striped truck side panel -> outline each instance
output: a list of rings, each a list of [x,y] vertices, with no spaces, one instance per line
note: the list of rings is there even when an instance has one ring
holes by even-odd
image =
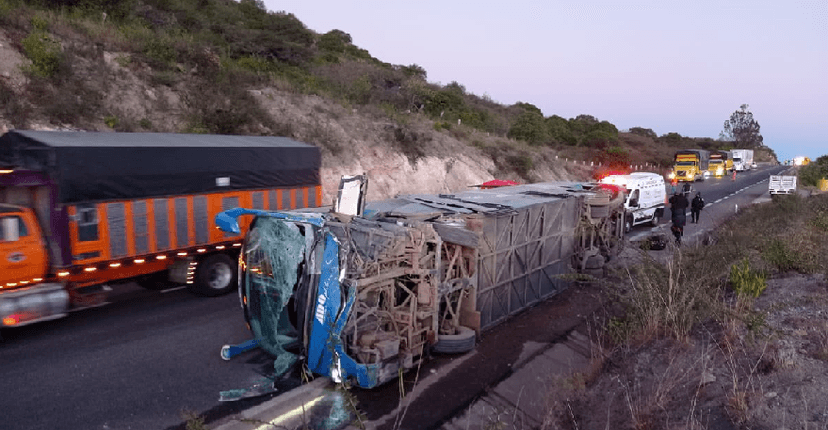
[[[243,235],[231,235],[215,229],[214,218],[219,212],[235,207],[248,207],[257,209],[286,210],[319,206],[321,199],[321,186],[243,191],[110,202],[93,204],[80,204],[67,207],[70,218],[70,234],[72,245],[72,265],[96,264],[109,261],[196,248],[240,239]],[[246,231],[250,221],[249,216],[241,220],[242,232]]]

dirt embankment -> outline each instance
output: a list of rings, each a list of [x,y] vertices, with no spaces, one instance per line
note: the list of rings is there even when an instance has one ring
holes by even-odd
[[[472,141],[486,145],[511,144],[507,140],[470,129],[463,129],[464,139],[460,140],[451,132],[434,130],[433,123],[421,115],[409,114],[393,119],[380,112],[349,108],[318,96],[293,93],[273,86],[249,91],[276,122],[289,132],[294,139],[321,147],[323,155],[321,177],[323,188],[323,205],[332,202],[342,175],[367,173],[369,180],[368,200],[386,199],[399,194],[425,193],[429,194],[459,191],[495,178],[498,170],[492,159],[477,147],[467,144]],[[95,64],[104,68],[89,76],[105,76],[109,92],[103,101],[103,111],[130,118],[147,118],[155,131],[178,132],[187,124],[186,94],[176,87],[153,86],[143,78],[143,70],[132,65],[126,68],[128,53],[104,52],[102,62]],[[24,98],[26,79],[21,68],[28,62],[12,44],[8,37],[0,29],[0,80],[20,96]],[[590,168],[556,161],[550,150],[547,158],[554,161],[536,160],[532,174],[538,181],[557,180],[588,180]],[[72,124],[53,125],[31,118],[29,129],[74,129]],[[0,116],[0,133],[19,126]],[[111,131],[101,118],[96,131]],[[498,179],[521,179],[499,175]],[[84,67],[80,61],[75,67]]]

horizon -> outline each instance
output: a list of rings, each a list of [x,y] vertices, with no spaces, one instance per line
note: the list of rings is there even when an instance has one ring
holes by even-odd
[[[508,9],[478,2],[458,1],[447,3],[425,0],[415,3],[365,2],[358,8],[348,3],[325,1],[305,2],[264,0],[267,10],[291,12],[310,29],[322,35],[335,28],[351,35],[353,43],[381,61],[405,66],[416,64],[426,69],[428,82],[445,85],[456,81],[471,93],[507,106],[521,101],[539,107],[545,117],[556,115],[571,119],[583,113],[613,123],[620,131],[638,127],[653,129],[659,136],[673,132],[689,137],[717,139],[724,123],[743,104],[748,104],[765,142],[782,161],[805,155],[813,160],[827,153],[828,124],[823,117],[828,111],[828,20],[828,3],[800,0],[783,5],[768,1],[739,0],[726,5],[711,0],[675,5],[639,0],[619,5],[609,1],[540,3],[523,0],[509,3]]]

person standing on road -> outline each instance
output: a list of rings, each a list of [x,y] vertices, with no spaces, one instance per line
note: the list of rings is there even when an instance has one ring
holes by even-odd
[[[697,192],[691,203],[691,218],[693,223],[698,223],[700,213],[706,204],[701,196],[700,192]]]
[[[688,200],[683,193],[676,192],[669,200],[671,211],[671,218],[672,224],[671,229],[675,238],[677,246],[681,244],[681,238],[683,235],[683,230],[686,223],[686,210],[689,205]]]
[[[732,181],[735,181],[736,179],[737,171],[734,167],[734,169],[732,169]]]
[[[689,182],[685,182],[683,186],[683,192],[685,197],[689,199],[689,195],[690,195],[692,191],[692,187],[690,183]]]

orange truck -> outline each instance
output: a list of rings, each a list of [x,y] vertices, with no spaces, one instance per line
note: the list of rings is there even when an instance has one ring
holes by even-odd
[[[216,296],[236,289],[238,253],[244,233],[230,235],[215,228],[214,215],[234,207],[283,210],[320,206],[321,194],[320,175],[321,156],[319,148],[282,137],[149,133],[22,131],[12,130],[0,137],[0,327],[19,326],[65,316],[70,309],[102,304],[115,285],[133,281],[146,288],[158,288],[170,282],[185,285],[197,295]]]

